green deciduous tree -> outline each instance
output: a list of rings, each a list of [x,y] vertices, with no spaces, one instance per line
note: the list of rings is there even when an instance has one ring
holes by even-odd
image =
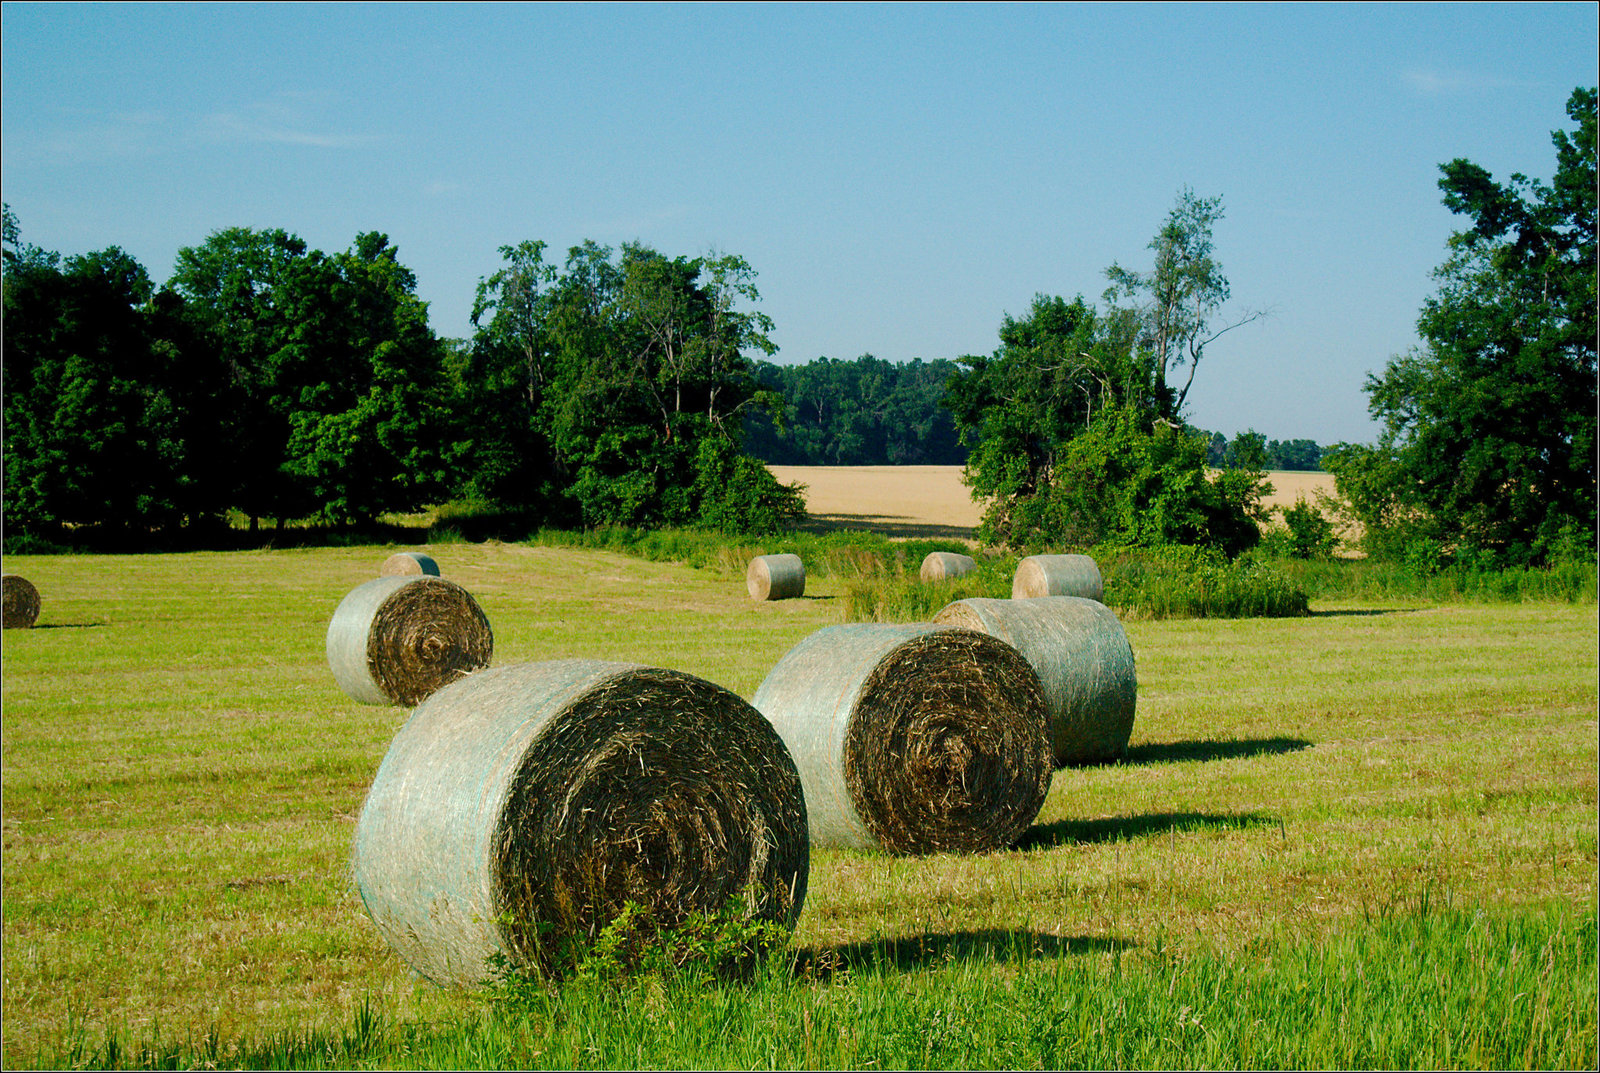
[[[44,532],[65,524],[120,529],[170,527],[222,510],[221,489],[215,485],[214,444],[206,421],[208,382],[203,352],[173,324],[176,298],[168,292],[157,296],[146,271],[117,247],[64,260],[23,243],[7,209],[4,282],[5,518],[8,529]]]
[[[502,248],[507,265],[480,285],[474,344],[458,390],[471,407],[513,402],[505,435],[482,435],[469,445],[475,456],[500,463],[496,479],[479,478],[478,492],[504,506],[537,507],[555,521],[571,517],[591,525],[714,525],[744,529],[770,529],[802,512],[798,493],[781,485],[739,451],[743,412],[759,395],[746,351],[772,352],[769,318],[744,306],[759,299],[752,268],[739,256],[668,257],[640,244],[625,244],[618,253],[590,242],[569,250],[564,272],[544,265],[542,243]]]
[[[1183,401],[1205,346],[1241,320],[1218,331],[1208,327],[1228,293],[1227,282],[1211,255],[1210,225],[1220,216],[1220,199],[1198,199],[1186,190],[1155,240],[1156,267],[1146,275],[1112,266],[1109,296],[1145,296],[1145,303],[1098,312],[1082,300],[1038,295],[1025,318],[1005,318],[994,355],[962,357],[963,372],[950,381],[946,400],[970,449],[965,477],[975,497],[989,499],[979,533],[986,539],[1024,547],[1184,543],[1210,544],[1235,554],[1256,542],[1261,497],[1267,490],[1260,473],[1261,451],[1215,477],[1206,474],[1208,440],[1181,422]],[[1167,379],[1171,369],[1186,362],[1191,370],[1182,392],[1172,392]]]
[[[1214,319],[1231,295],[1231,287],[1214,255],[1213,226],[1225,216],[1221,197],[1202,198],[1185,186],[1166,221],[1149,245],[1155,259],[1150,272],[1135,272],[1114,263],[1105,273],[1112,284],[1103,297],[1109,302],[1131,297],[1140,328],[1139,345],[1151,354],[1151,396],[1161,416],[1175,421],[1181,413],[1205,348],[1226,332],[1265,315],[1256,311],[1218,327]],[[1174,391],[1169,379],[1180,366],[1189,366],[1182,387]]]
[[[1449,239],[1449,257],[1434,273],[1440,288],[1424,305],[1417,326],[1425,344],[1390,361],[1382,374],[1368,377],[1369,410],[1383,424],[1379,443],[1371,447],[1343,445],[1326,459],[1344,496],[1368,531],[1368,551],[1398,553],[1409,543],[1423,540],[1451,551],[1513,563],[1539,563],[1564,554],[1590,554],[1595,533],[1596,279],[1595,198],[1596,170],[1596,94],[1593,88],[1574,90],[1566,108],[1576,130],[1553,132],[1557,170],[1550,186],[1516,173],[1503,185],[1470,161],[1458,159],[1441,166],[1444,203],[1473,222]]]
[[[184,298],[196,329],[209,341],[230,382],[218,405],[227,404],[233,483],[229,503],[252,517],[363,521],[389,510],[414,510],[443,493],[448,434],[443,347],[427,326],[425,305],[415,294],[415,276],[401,264],[386,236],[373,232],[359,234],[351,250],[329,257],[284,231],[235,228],[214,233],[202,246],[180,249],[172,285]]]
[[[950,412],[942,404],[947,380],[959,367],[947,359],[893,363],[867,354],[849,362],[822,357],[806,364],[785,366],[757,361],[754,371],[759,384],[782,398],[776,413],[752,406],[745,422],[746,445],[753,455],[776,464],[807,465],[963,464],[967,453],[961,444]]]

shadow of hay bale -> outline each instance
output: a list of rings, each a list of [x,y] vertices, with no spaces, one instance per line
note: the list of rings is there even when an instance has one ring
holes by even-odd
[[[1029,829],[1016,847],[1023,850],[1124,841],[1156,836],[1170,832],[1206,829],[1247,829],[1259,827],[1279,828],[1279,818],[1260,813],[1213,814],[1188,812],[1121,816],[1091,820],[1066,820],[1037,825]]]
[[[1305,739],[1293,737],[1271,737],[1252,739],[1217,740],[1196,740],[1161,743],[1144,743],[1130,748],[1123,762],[1128,765],[1159,763],[1214,761],[1291,753],[1312,747],[1314,743]]]
[[[979,930],[901,936],[840,945],[806,947],[796,953],[794,975],[826,982],[839,973],[885,968],[903,972],[960,961],[1009,964],[1131,948],[1138,945],[1130,941],[1093,936],[1064,937],[1028,930],[983,929]]]

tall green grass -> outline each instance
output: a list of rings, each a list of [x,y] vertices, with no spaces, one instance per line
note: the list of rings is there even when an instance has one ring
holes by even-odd
[[[1597,602],[1596,563],[1567,561],[1539,569],[1519,567],[1487,568],[1456,565],[1434,569],[1392,560],[1311,560],[1273,559],[1274,566],[1315,599],[1338,600],[1368,600],[1419,599],[1431,602],[1466,602],[1489,603],[1557,600],[1572,604]]]
[[[39,1063],[66,1068],[296,1068],[390,1066],[446,1068],[1464,1068],[1593,1068],[1596,1061],[1595,910],[1493,916],[1420,903],[1313,940],[1280,934],[1233,953],[1181,954],[1158,938],[1147,946],[1097,944],[1024,932],[953,935],[867,943],[842,951],[800,951],[770,956],[752,980],[733,981],[669,967],[639,975],[589,974],[560,987],[517,982],[491,991],[478,1011],[433,1024],[407,1021],[367,1001],[342,1028],[225,1041],[214,1030],[198,1039],[164,1040],[155,1031],[137,1040],[116,1032],[96,1040],[74,1027]]]
[[[810,577],[847,579],[843,608],[844,621],[925,622],[949,601],[971,597],[1008,598],[1019,555],[947,540],[895,540],[870,532],[792,533],[773,538],[750,538],[705,531],[605,528],[586,531],[540,530],[528,539],[532,545],[603,550],[731,573],[742,573],[753,556],[786,552],[800,555]],[[1283,617],[1306,614],[1309,600],[1274,564],[1252,559],[1230,561],[1214,550],[1186,547],[1153,548],[1091,548],[1105,580],[1105,603],[1136,617]],[[978,567],[972,575],[951,581],[924,583],[919,577],[922,560],[932,551],[955,551],[974,555]]]

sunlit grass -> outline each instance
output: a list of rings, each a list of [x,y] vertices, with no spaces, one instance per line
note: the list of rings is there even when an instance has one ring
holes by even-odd
[[[141,556],[7,558],[43,595],[40,629],[4,633],[4,1065],[107,1059],[107,1032],[115,1029],[124,1062],[158,1039],[203,1062],[208,1034],[232,1064],[484,1065],[503,1052],[529,1064],[906,1065],[1594,1065],[1594,996],[1563,993],[1556,981],[1591,978],[1596,874],[1596,614],[1592,603],[1431,604],[1419,599],[1313,604],[1309,619],[1128,620],[1141,691],[1129,763],[1059,772],[1042,815],[1018,849],[986,856],[907,858],[818,851],[795,946],[814,963],[843,959],[853,972],[630,1005],[575,994],[533,1014],[417,985],[368,924],[348,880],[349,838],[368,783],[404,711],[353,704],[336,687],[322,654],[327,623],[343,594],[374,575],[392,548],[358,548]],[[604,551],[491,544],[430,546],[445,574],[475,594],[495,628],[496,664],[580,655],[666,666],[707,677],[749,697],[776,659],[810,631],[841,620],[846,576],[809,580],[807,599],[757,605],[745,596],[742,571],[688,568]],[[1348,977],[1427,946],[1448,968],[1391,978],[1392,998],[1357,1007]],[[1504,995],[1492,989],[1506,958],[1556,941],[1561,955]],[[995,944],[1020,944],[1026,956],[976,954]],[[1480,1008],[1450,1004],[1490,989]],[[1499,1036],[1470,1027],[1502,1022]]]

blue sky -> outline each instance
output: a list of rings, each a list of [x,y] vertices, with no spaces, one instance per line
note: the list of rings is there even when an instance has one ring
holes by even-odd
[[[1503,178],[1514,170],[1547,179],[1569,91],[1596,83],[1596,5],[1146,6],[75,5],[4,3],[0,16],[0,185],[29,242],[69,254],[120,245],[165,282],[177,251],[226,226],[283,227],[325,251],[347,248],[360,230],[383,230],[398,246],[440,335],[467,336],[474,285],[499,265],[498,246],[540,238],[559,254],[581,241],[642,241],[668,254],[739,253],[754,265],[781,362],[872,354],[894,360],[991,352],[1002,315],[1024,313],[1036,292],[1101,299],[1105,266],[1148,267],[1147,245],[1183,185],[1226,200],[1214,242],[1234,295],[1226,313],[1273,312],[1214,343],[1197,373],[1188,415],[1199,427],[1328,441],[1373,439],[1361,382],[1415,341],[1414,322],[1449,233],[1462,223],[1439,204],[1438,164],[1462,155]]]

